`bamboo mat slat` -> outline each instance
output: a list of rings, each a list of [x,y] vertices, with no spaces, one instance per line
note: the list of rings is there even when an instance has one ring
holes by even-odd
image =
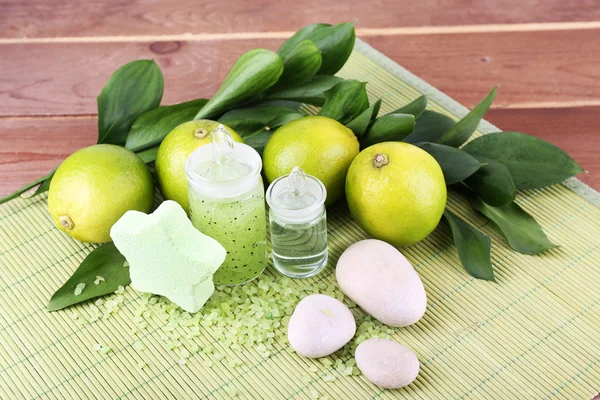
[[[148,317],[147,326],[132,334],[140,308],[148,300],[128,287],[122,295],[120,310],[108,318],[88,323],[90,302],[50,314],[45,307],[52,293],[65,281],[93,246],[76,242],[54,228],[47,210],[46,194],[33,199],[17,199],[0,206],[0,399],[86,399],[206,398],[301,399],[312,398],[347,399],[545,398],[588,399],[599,392],[600,372],[600,212],[597,193],[573,180],[564,185],[519,193],[518,202],[540,222],[552,242],[561,246],[537,257],[513,253],[491,226],[456,197],[448,199],[451,208],[491,236],[497,284],[472,279],[463,271],[444,225],[424,241],[402,250],[416,268],[428,293],[428,308],[423,319],[409,328],[389,329],[369,320],[357,307],[352,309],[357,319],[415,350],[422,365],[416,382],[404,389],[392,391],[378,389],[360,375],[344,376],[334,366],[296,356],[285,342],[285,326],[276,327],[277,338],[268,356],[253,347],[236,348],[217,339],[216,325],[204,327],[184,344],[200,348],[181,366],[176,351],[165,347],[166,322]],[[367,81],[370,99],[383,98],[382,112],[388,112],[425,93],[431,96],[430,108],[458,118],[466,109],[359,41],[353,55],[339,76]],[[340,207],[329,210],[330,263],[318,277],[290,283],[294,296],[301,297],[311,292],[306,286],[336,289],[334,273],[335,262],[348,245],[367,236],[350,218],[346,209]],[[270,265],[266,273],[247,287],[259,287],[261,280],[272,282],[281,280]],[[352,356],[341,351],[328,359],[348,362]],[[498,129],[483,121],[478,136]],[[107,355],[93,349],[95,343],[111,346]],[[201,353],[210,345],[214,348],[213,356]],[[214,359],[214,352],[223,355],[223,360]],[[240,365],[231,365],[230,360],[238,360]]]

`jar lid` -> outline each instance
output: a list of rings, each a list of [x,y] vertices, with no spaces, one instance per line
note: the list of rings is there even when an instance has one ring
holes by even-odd
[[[242,143],[234,143],[233,138],[221,123],[217,128],[211,132],[211,145],[204,145],[194,151],[187,159],[185,165],[185,171],[189,184],[198,191],[210,191],[211,197],[232,197],[246,192],[253,187],[255,180],[259,176],[262,166],[261,156],[251,147]]]
[[[290,174],[278,178],[268,187],[266,195],[266,200],[270,207],[277,217],[285,222],[296,223],[306,223],[311,221],[318,217],[323,211],[326,197],[326,189],[320,180],[313,176],[307,174],[299,167],[295,165]]]

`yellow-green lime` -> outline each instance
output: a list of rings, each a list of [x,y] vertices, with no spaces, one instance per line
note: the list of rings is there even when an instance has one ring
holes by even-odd
[[[351,130],[335,120],[320,116],[307,116],[287,123],[278,129],[268,141],[263,154],[263,166],[267,179],[271,182],[279,177],[290,173],[294,166],[299,166],[308,174],[316,177],[323,183],[327,191],[326,205],[331,204],[342,196],[344,192],[344,184],[349,166],[354,158],[359,152],[359,144],[357,138]]]
[[[407,246],[420,241],[429,235],[439,223],[445,207],[447,198],[447,191],[443,174],[439,165],[433,157],[423,150],[413,145],[400,142],[385,142],[368,147],[355,158],[349,169],[346,181],[346,196],[351,214],[363,229],[371,236],[397,246]]]
[[[187,179],[184,168],[186,160],[193,151],[202,146],[211,142],[211,132],[218,127],[219,122],[208,120],[194,120],[182,124],[173,129],[165,138],[162,142],[159,148],[155,164],[159,186],[165,199],[173,200],[180,204],[189,214],[188,185]],[[234,141],[243,143],[243,139],[232,129],[224,125],[224,127],[231,135]]]
[[[99,144],[78,150],[67,158],[59,167],[53,177],[49,188],[48,205],[51,216],[58,228],[75,239],[85,242],[103,243],[111,240],[109,233],[113,224],[128,210],[150,211],[154,197],[154,183],[150,172],[144,162],[132,152],[122,147],[108,144]]]

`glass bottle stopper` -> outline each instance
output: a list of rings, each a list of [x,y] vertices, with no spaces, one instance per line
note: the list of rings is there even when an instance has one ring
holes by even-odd
[[[212,131],[211,135],[211,139],[212,145],[214,149],[215,158],[215,162],[219,164],[224,164],[230,161],[231,155],[234,149],[233,139],[230,133],[226,130],[222,124],[219,124],[217,128]]]
[[[306,179],[306,174],[299,166],[295,166],[290,173],[288,178],[289,188],[289,192],[294,196],[303,196],[305,187]]]

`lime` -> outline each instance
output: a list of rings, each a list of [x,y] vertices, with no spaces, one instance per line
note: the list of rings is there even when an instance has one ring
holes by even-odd
[[[315,176],[323,183],[327,191],[327,206],[343,196],[347,170],[355,156],[359,153],[359,142],[351,130],[335,120],[320,116],[307,116],[287,123],[278,129],[268,141],[263,154],[263,166],[267,179],[271,182],[279,177],[290,173],[294,166],[299,166],[308,174]]]
[[[78,150],[67,158],[59,167],[53,177],[49,188],[48,205],[51,216],[58,228],[75,239],[85,242],[103,243],[111,240],[109,233],[113,224],[128,210],[150,211],[154,197],[154,184],[151,174],[144,162],[132,152],[122,147],[108,144],[99,144]]]
[[[219,122],[208,120],[194,120],[182,124],[173,129],[164,139],[159,148],[155,164],[159,186],[165,199],[173,200],[180,204],[186,211],[189,215],[188,186],[187,179],[184,168],[186,160],[193,151],[202,146],[211,142],[211,132],[218,127]],[[223,126],[231,135],[234,141],[239,142],[243,142],[242,138],[231,128]]]
[[[441,218],[446,204],[447,192],[444,178],[441,168],[434,158],[422,149],[410,144],[399,142],[386,142],[374,145],[363,150],[354,160],[348,172],[346,183],[346,195],[350,211],[353,217],[368,234],[396,246],[405,246],[413,244],[425,238],[435,229]]]

